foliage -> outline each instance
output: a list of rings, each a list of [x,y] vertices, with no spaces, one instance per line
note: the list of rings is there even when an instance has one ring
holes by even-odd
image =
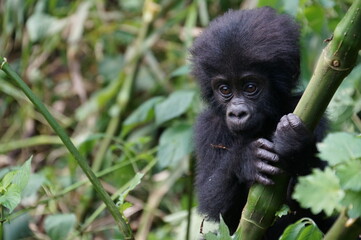
[[[351,134],[343,132],[329,134],[323,142],[318,145],[321,158],[330,164],[322,171],[318,170],[314,170],[312,174],[304,177],[299,178],[299,182],[294,192],[293,197],[300,202],[303,207],[309,208],[316,214],[323,211],[329,216],[336,212],[340,212],[342,208],[347,208],[347,213],[350,218],[357,218],[361,216],[361,179],[360,175],[361,167],[361,137]]]
[[[230,235],[230,234],[229,230],[222,217],[220,215],[220,222],[218,232],[217,234],[210,232],[204,235],[204,238],[207,240],[229,240],[233,239]]]
[[[302,27],[302,66],[301,79],[304,87],[311,75],[314,64],[326,39],[348,7],[351,1],[330,0],[316,1],[305,0],[293,1],[278,0],[266,1],[224,1],[130,0],[124,1],[6,0],[0,2],[0,56],[4,56],[48,108],[51,113],[66,131],[116,202],[136,234],[136,239],[175,239],[186,232],[188,222],[193,229],[199,229],[200,223],[194,220],[196,202],[191,193],[194,173],[190,166],[193,160],[192,125],[202,106],[195,82],[189,75],[188,50],[194,37],[209,21],[230,8],[237,9],[247,3],[255,6],[270,5],[297,18]],[[115,238],[119,236],[114,224],[108,221],[109,215],[104,209],[98,196],[94,194],[83,173],[42,117],[17,87],[0,71],[0,169],[1,189],[0,202],[6,211],[5,215],[0,215],[4,228],[4,239],[47,236],[54,239],[71,238]],[[333,130],[360,132],[360,65],[353,71],[337,93],[329,109]],[[332,209],[353,204],[360,191],[357,171],[360,167],[356,161],[342,162],[340,166],[334,164],[329,170],[332,174],[332,182],[337,182],[344,196]],[[14,171],[19,171],[26,166],[28,173],[20,174],[22,182],[15,181]],[[348,213],[358,217],[360,206],[352,205]],[[32,155],[31,167],[36,173],[30,175],[30,162],[24,162]],[[338,156],[338,152],[331,155],[331,160]],[[23,165],[17,170],[14,166]],[[189,219],[186,212],[192,215]]]
[[[31,158],[25,162],[18,170],[14,170],[9,172],[4,175],[0,182],[0,206],[6,207],[10,214],[20,202],[22,193],[27,185],[29,180],[31,163]]]
[[[321,240],[323,235],[321,231],[318,229],[316,225],[311,219],[307,218],[303,218],[293,224],[288,226],[285,230],[283,234],[280,238],[280,240],[300,240],[304,239],[313,240]]]

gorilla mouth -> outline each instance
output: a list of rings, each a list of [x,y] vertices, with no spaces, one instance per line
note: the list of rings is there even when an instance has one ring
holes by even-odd
[[[247,124],[240,120],[234,120],[232,121],[227,121],[227,125],[230,131],[235,133],[239,133],[249,130],[249,128],[248,124]]]
[[[253,121],[243,122],[241,120],[237,120],[235,121],[227,121],[227,126],[230,131],[234,134],[238,135],[243,134],[254,134],[258,133],[261,129],[262,128],[262,124],[251,123]]]

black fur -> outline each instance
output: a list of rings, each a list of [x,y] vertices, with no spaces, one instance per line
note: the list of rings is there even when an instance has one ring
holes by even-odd
[[[315,143],[324,137],[325,123],[319,126],[315,135],[309,132],[297,116],[290,114],[299,100],[299,96],[293,96],[292,91],[298,83],[299,71],[299,27],[289,16],[277,14],[273,9],[266,7],[252,10],[230,11],[212,21],[196,40],[191,50],[193,67],[192,72],[199,82],[203,97],[209,106],[198,118],[196,126],[197,175],[196,184],[199,200],[199,211],[207,215],[210,220],[218,220],[221,213],[232,233],[237,228],[243,207],[245,203],[250,185],[255,182],[266,184],[273,184],[271,175],[279,174],[281,170],[273,166],[272,162],[279,162],[283,170],[294,176],[309,173],[312,167],[321,167],[323,163],[315,157],[316,150]],[[291,221],[297,220],[305,212],[295,205],[299,214],[289,219],[281,226],[268,231],[269,239],[276,238]]]

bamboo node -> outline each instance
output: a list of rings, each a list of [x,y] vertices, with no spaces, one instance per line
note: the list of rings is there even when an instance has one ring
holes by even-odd
[[[335,67],[339,67],[341,65],[339,60],[336,59],[332,61],[332,66]]]
[[[4,57],[2,62],[0,66],[0,68],[1,70],[6,62],[7,64],[7,58]]]

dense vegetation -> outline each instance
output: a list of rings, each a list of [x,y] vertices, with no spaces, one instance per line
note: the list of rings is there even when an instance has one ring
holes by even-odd
[[[100,178],[106,191],[111,194],[133,230],[137,239],[185,239],[189,233],[192,239],[199,235],[202,218],[196,214],[196,199],[192,194],[193,162],[192,125],[202,106],[196,84],[189,74],[188,49],[199,32],[213,18],[230,8],[270,5],[281,11],[295,16],[302,26],[302,89],[310,79],[315,62],[335,27],[353,1],[330,0],[268,1],[188,1],[166,0],[155,1],[145,0],[94,1],[38,0],[6,0],[0,2],[0,56],[5,58],[49,109],[51,113],[66,131],[94,171]],[[23,94],[4,73],[0,71],[0,180],[0,219],[3,223],[4,239],[15,239],[32,236],[40,239],[93,238],[120,238],[118,229],[79,167],[45,120]],[[359,138],[342,133],[332,135],[320,146],[321,156],[337,168],[337,175],[341,180],[342,190],[333,171],[319,172],[301,181],[298,191],[316,181],[332,183],[331,189],[340,188],[334,196],[321,204],[317,194],[313,202],[306,198],[306,207],[313,207],[330,213],[343,209],[339,202],[346,204],[360,196],[359,178],[350,183],[345,176],[357,177],[360,163],[349,161],[341,165],[342,159],[361,158]],[[361,64],[358,64],[338,90],[328,109],[332,132],[340,131],[358,134],[361,130]],[[17,186],[23,190],[21,195],[9,194],[20,192],[10,188],[14,176],[22,179]],[[360,217],[361,207],[357,206],[348,214],[355,218]],[[206,221],[203,225],[204,234],[213,226]],[[348,172],[349,168],[356,169],[354,173]]]

